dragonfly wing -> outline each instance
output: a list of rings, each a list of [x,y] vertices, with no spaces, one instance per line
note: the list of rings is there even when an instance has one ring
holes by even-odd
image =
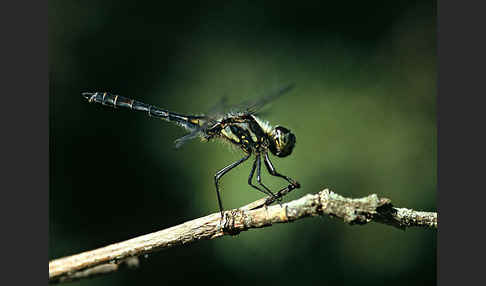
[[[226,94],[220,98],[218,102],[217,102],[210,108],[206,114],[212,117],[222,114],[228,110],[229,109],[228,102],[228,95]]]
[[[240,104],[240,108],[243,110],[252,114],[255,114],[267,104],[275,100],[295,87],[295,83],[292,83],[287,85],[264,96],[256,100],[244,102],[245,103]]]
[[[273,101],[291,90],[296,85],[292,83],[270,93],[256,100],[248,101],[242,103],[231,108],[227,105],[228,98],[225,94],[217,103],[213,105],[205,116],[200,117],[204,119],[204,123],[192,130],[184,136],[175,140],[175,147],[179,148],[191,139],[205,137],[207,128],[212,125],[217,123],[220,117],[229,111],[240,111],[252,114],[254,114],[270,102]]]
[[[184,144],[189,141],[196,138],[201,137],[202,131],[202,129],[200,128],[194,130],[182,137],[175,140],[175,148],[179,148]]]

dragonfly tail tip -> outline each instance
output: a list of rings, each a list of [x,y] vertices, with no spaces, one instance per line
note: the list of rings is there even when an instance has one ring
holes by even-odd
[[[88,92],[83,92],[81,93],[84,98],[88,100],[91,98],[94,93]]]

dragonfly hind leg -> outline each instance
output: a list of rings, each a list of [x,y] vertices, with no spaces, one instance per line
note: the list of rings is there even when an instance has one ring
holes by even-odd
[[[218,202],[220,210],[221,216],[223,219],[223,207],[220,195],[219,188],[219,181],[221,177],[231,170],[245,161],[251,156],[251,152],[249,154],[237,161],[225,167],[216,173],[214,177],[216,190],[217,194]]]

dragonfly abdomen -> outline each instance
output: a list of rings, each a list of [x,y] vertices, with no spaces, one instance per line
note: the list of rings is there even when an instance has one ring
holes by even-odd
[[[203,117],[181,115],[176,113],[161,109],[153,105],[150,105],[136,100],[106,92],[97,92],[93,93],[85,92],[81,94],[90,102],[94,102],[115,108],[120,107],[127,108],[132,110],[146,112],[151,117],[159,118],[171,122],[173,122],[189,130],[192,130],[200,126],[200,119]]]

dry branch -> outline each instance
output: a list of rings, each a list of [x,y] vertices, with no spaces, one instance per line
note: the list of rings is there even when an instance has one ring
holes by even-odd
[[[121,265],[139,265],[136,257],[170,247],[187,244],[204,239],[213,239],[227,234],[234,235],[249,229],[270,226],[275,223],[285,223],[306,217],[326,214],[332,217],[338,217],[350,224],[365,224],[372,221],[390,225],[403,229],[413,226],[437,229],[437,212],[423,212],[401,208],[394,208],[388,198],[380,198],[375,194],[359,199],[345,198],[326,189],[316,194],[309,194],[299,199],[280,205],[262,207],[265,199],[259,200],[241,208],[225,212],[225,218],[221,219],[220,213],[216,213],[181,224],[176,226],[97,249],[66,257],[53,260],[49,262],[49,283],[65,282],[116,271]]]

